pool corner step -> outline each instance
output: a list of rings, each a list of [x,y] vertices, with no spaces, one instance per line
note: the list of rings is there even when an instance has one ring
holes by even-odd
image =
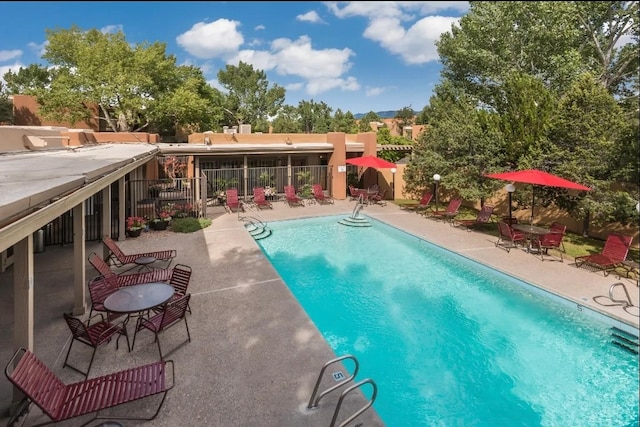
[[[635,354],[639,354],[640,350],[640,342],[639,337],[622,330],[612,326],[611,330],[611,334],[612,338],[611,343],[631,353]]]
[[[348,217],[338,221],[339,224],[348,226],[357,227],[371,227],[371,225],[367,219],[363,217],[355,217],[351,216],[349,217]]]

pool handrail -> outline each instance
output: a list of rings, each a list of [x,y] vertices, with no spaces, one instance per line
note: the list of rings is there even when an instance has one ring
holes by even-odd
[[[307,407],[309,409],[317,407],[321,398],[340,387],[348,383],[353,380],[356,376],[359,370],[359,363],[354,355],[347,354],[331,360],[326,363],[322,368],[319,375]],[[352,359],[355,365],[354,370],[350,377],[347,378],[343,381],[334,385],[321,393],[316,397],[323,375],[327,367],[333,364],[346,359]]]

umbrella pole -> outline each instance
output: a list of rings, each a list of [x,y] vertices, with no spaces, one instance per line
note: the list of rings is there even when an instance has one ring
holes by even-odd
[[[530,224],[533,225],[534,217],[535,196],[535,186],[533,186],[532,189],[532,202],[531,215]]]

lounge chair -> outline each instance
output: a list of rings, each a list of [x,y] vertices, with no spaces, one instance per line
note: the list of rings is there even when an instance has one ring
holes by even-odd
[[[325,194],[322,188],[321,184],[313,184],[312,187],[313,195],[317,203],[322,204],[333,204],[334,202],[333,198],[329,196],[325,195]]]
[[[110,253],[107,262],[116,267],[121,267],[129,265],[135,266],[140,264],[136,263],[137,260],[141,258],[154,258],[156,261],[165,262],[164,268],[168,268],[171,264],[177,255],[177,251],[175,249],[152,251],[143,253],[125,254],[115,241],[107,235],[104,235],[102,240],[103,244],[107,247]]]
[[[505,222],[502,221],[498,222],[498,227],[499,235],[498,239],[495,243],[496,247],[501,246],[509,252],[511,248],[517,247],[519,244],[523,246],[523,248],[526,243],[526,237],[525,233],[515,230],[513,230],[511,226]]]
[[[240,211],[238,210],[244,211],[244,210],[238,197],[238,190],[234,188],[226,189],[225,195],[226,193],[226,201],[225,205],[231,214]]]
[[[5,374],[10,382],[22,392],[25,396],[20,403],[13,417],[9,420],[8,425],[12,425],[26,412],[33,402],[52,420],[38,425],[55,423],[94,413],[94,417],[82,424],[83,427],[98,419],[152,420],[158,415],[165,400],[167,392],[174,387],[174,363],[170,360],[151,363],[66,385],[40,360],[29,349],[19,348],[9,361],[5,369]],[[135,418],[128,415],[119,416],[111,411],[103,416],[99,416],[100,411],[157,394],[162,394],[162,398],[152,416],[144,418]]]
[[[155,282],[165,282],[169,281],[173,273],[173,269],[155,269],[150,271],[128,274],[118,274],[111,270],[110,266],[99,256],[94,251],[89,257],[89,262],[97,271],[103,277],[110,280],[114,280],[118,287]]]
[[[292,185],[288,185],[284,187],[286,201],[290,207],[297,206],[304,206],[304,201],[301,199],[296,195],[294,187]]]
[[[575,265],[579,268],[586,264],[601,270],[605,276],[618,265],[625,261],[633,239],[632,236],[628,236],[615,233],[611,233],[608,237],[601,253],[594,254],[583,256],[575,257]]]
[[[425,191],[422,195],[420,200],[417,205],[405,205],[403,209],[410,210],[417,212],[420,212],[428,209],[433,198],[433,194],[429,191]]]
[[[554,222],[550,228],[549,232],[545,234],[537,236],[530,241],[530,249],[536,249],[541,258],[544,262],[544,256],[549,255],[548,251],[551,249],[557,250],[560,254],[560,261],[563,262],[563,252],[565,252],[563,243],[563,239],[566,229],[564,225]]]
[[[476,219],[454,219],[452,223],[456,226],[460,226],[465,227],[469,232],[473,228],[490,222],[494,209],[493,205],[484,204],[478,213]]]
[[[265,191],[263,187],[253,187],[253,194],[254,196],[253,201],[259,209],[273,209],[271,202],[266,199]]]
[[[453,222],[455,216],[459,213],[459,209],[462,203],[462,199],[458,198],[455,198],[450,200],[445,210],[443,211],[432,212],[428,213],[428,217],[436,219],[436,220],[441,219],[445,221]]]

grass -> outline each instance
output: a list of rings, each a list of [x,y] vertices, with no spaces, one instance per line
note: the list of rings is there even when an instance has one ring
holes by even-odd
[[[205,218],[174,218],[171,222],[170,228],[173,232],[182,233],[190,233],[209,227],[212,223],[211,219]]]

